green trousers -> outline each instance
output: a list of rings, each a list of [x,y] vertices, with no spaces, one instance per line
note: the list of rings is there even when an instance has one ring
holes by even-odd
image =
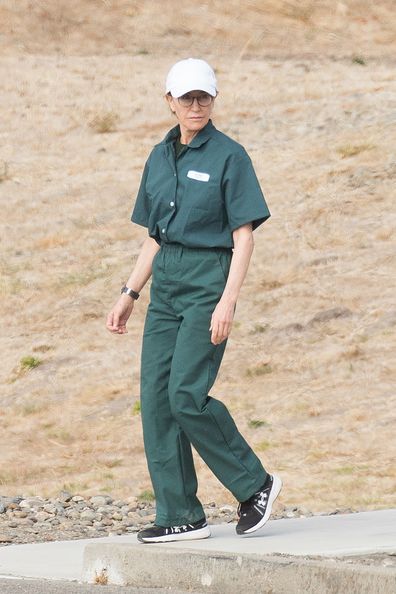
[[[179,525],[194,522],[204,517],[204,510],[197,496],[197,480],[191,449],[191,444],[222,484],[240,501],[246,500],[264,484],[267,474],[259,459],[241,435],[225,405],[208,394],[215,380],[225,349],[226,341],[218,345],[211,344],[209,328],[211,316],[222,294],[227,278],[232,254],[230,250],[220,248],[188,248],[178,244],[163,244],[153,260],[151,292],[144,329],[141,362],[141,409],[145,452],[156,501],[156,524],[162,526]]]

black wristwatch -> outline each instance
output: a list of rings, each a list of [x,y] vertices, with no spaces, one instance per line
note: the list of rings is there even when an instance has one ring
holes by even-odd
[[[135,291],[125,285],[121,288],[121,294],[124,293],[125,293],[131,297],[132,299],[136,300],[138,299],[140,295]]]

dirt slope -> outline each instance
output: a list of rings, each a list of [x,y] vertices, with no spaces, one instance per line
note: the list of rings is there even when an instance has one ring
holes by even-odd
[[[217,126],[244,144],[252,157],[273,216],[256,232],[253,262],[238,302],[236,321],[214,392],[230,407],[241,430],[269,469],[281,473],[285,486],[279,505],[301,504],[316,510],[340,507],[371,508],[395,505],[395,267],[395,22],[391,2],[208,2],[204,3],[80,1],[24,1],[0,3],[0,53],[2,117],[0,121],[1,289],[0,448],[0,493],[54,494],[64,486],[82,493],[110,492],[120,497],[136,496],[151,488],[143,453],[138,405],[140,340],[149,287],[145,288],[126,337],[111,336],[104,328],[105,317],[132,265],[146,232],[128,221],[142,168],[150,148],[174,124],[161,98],[163,80],[173,60],[190,55],[203,56],[216,66],[220,90],[214,121]],[[233,500],[198,458],[201,499],[222,502]]]

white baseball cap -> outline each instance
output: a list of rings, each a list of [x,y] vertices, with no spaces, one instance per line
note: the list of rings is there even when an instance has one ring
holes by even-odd
[[[214,71],[206,61],[200,59],[188,58],[175,63],[170,70],[166,79],[166,93],[170,92],[173,97],[177,98],[191,91],[196,90],[204,91],[214,97],[217,95],[217,83]]]

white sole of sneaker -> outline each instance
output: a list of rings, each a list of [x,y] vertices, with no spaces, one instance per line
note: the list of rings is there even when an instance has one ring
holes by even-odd
[[[271,514],[272,510],[272,506],[275,500],[278,496],[281,490],[282,486],[282,482],[279,476],[275,475],[272,475],[273,479],[273,485],[269,495],[268,502],[265,514],[258,523],[254,526],[245,531],[243,534],[249,534],[254,532],[263,527],[268,520]]]
[[[203,528],[189,532],[183,533],[177,533],[165,535],[160,537],[144,538],[142,540],[138,540],[138,542],[145,543],[157,543],[177,541],[202,539],[210,537],[211,533],[209,527],[205,526]]]

